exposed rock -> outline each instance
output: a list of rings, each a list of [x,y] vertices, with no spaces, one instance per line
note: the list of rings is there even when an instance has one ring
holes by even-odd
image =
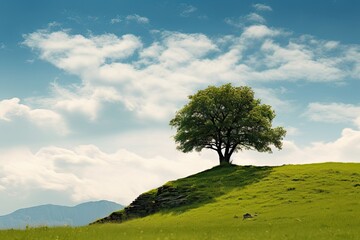
[[[251,214],[247,213],[243,215],[243,220],[250,218],[254,218],[253,217]]]
[[[135,199],[130,205],[126,207],[121,211],[115,212],[108,216],[95,222],[95,223],[116,222],[121,222],[135,218],[142,217],[164,210],[171,209],[189,204],[194,202],[194,197],[190,198],[191,188],[177,188],[170,185],[165,185],[153,191],[142,194]]]

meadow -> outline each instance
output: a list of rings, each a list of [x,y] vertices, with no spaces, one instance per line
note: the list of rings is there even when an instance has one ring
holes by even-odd
[[[360,164],[350,163],[322,163],[324,164],[290,165],[275,167],[262,167],[240,166],[217,167],[189,177],[166,183],[177,188],[191,188],[193,203],[188,205],[172,209],[165,209],[155,214],[142,218],[133,219],[119,224],[114,223],[98,224],[77,228],[65,227],[47,228],[49,227],[30,228],[23,230],[6,230],[0,231],[0,240],[15,239],[34,240],[51,239],[55,240],[128,239],[259,239],[297,239],[301,240],[310,239],[360,239]],[[250,213],[254,218],[243,219],[244,213]]]

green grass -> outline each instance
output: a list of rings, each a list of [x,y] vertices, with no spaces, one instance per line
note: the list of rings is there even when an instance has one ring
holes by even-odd
[[[324,164],[293,165],[269,168],[243,167],[239,166],[227,167],[218,167],[180,180],[166,183],[178,188],[192,188],[191,195],[195,203],[175,209],[168,209],[147,217],[128,221],[120,224],[100,224],[77,228],[39,228],[23,230],[12,230],[0,231],[0,240],[13,239],[35,240],[50,239],[73,240],[88,239],[217,239],[297,239],[301,240],[310,239],[360,239],[360,164],[328,163]],[[243,220],[242,215],[246,213],[257,214],[255,218]]]

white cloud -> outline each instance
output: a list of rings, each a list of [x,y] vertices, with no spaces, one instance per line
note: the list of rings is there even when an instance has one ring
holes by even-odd
[[[62,27],[61,26],[62,24],[58,22],[54,21],[49,23],[48,24],[48,28]]]
[[[140,24],[148,24],[150,22],[148,18],[146,17],[140,16],[136,14],[132,14],[134,15],[130,15],[126,16],[125,20],[126,19],[128,21],[134,21]]]
[[[161,120],[169,118],[194,90],[231,81],[236,85],[265,81],[283,81],[342,82],[351,77],[358,79],[359,75],[355,76],[354,72],[360,71],[359,48],[343,45],[337,42],[319,40],[309,36],[291,37],[291,33],[261,24],[248,26],[237,36],[221,36],[217,38],[210,38],[203,34],[188,34],[176,32],[160,31],[153,31],[154,41],[148,45],[144,44],[139,37],[132,35],[117,36],[112,34],[93,36],[73,35],[66,31],[51,32],[42,30],[26,35],[24,44],[39,52],[41,58],[66,71],[79,77],[83,82],[76,88],[57,86],[52,101],[47,101],[58,108],[72,112],[80,111],[95,120],[102,104],[121,101],[125,107],[139,116]],[[276,97],[278,106],[285,102]],[[98,87],[100,93],[95,92]],[[82,104],[88,108],[81,108]]]
[[[120,16],[116,16],[116,17],[111,19],[110,22],[112,24],[114,24],[122,22],[122,20]]]
[[[51,110],[47,109],[33,109],[26,105],[20,103],[20,99],[16,98],[7,99],[0,101],[0,120],[10,122],[14,119],[19,118],[24,118],[26,119],[39,128],[43,130],[51,130],[61,135],[65,135],[69,133],[69,131],[64,120],[61,115]]]
[[[350,76],[354,78],[358,79],[360,75],[360,46],[358,45],[354,45],[356,46],[352,46],[346,49],[344,54],[344,58],[343,62],[348,63],[352,63],[352,64],[345,65],[347,64],[343,64],[343,66],[347,71]],[[342,62],[340,61],[339,61],[340,63]]]
[[[285,126],[286,132],[286,136],[297,136],[301,134],[300,130],[297,128],[290,126],[286,127]]]
[[[242,28],[244,27],[244,23],[242,18],[237,19],[231,18],[226,18],[225,17],[224,22],[227,24],[234,27],[238,28]]]
[[[195,6],[188,4],[183,4],[182,7],[182,13],[181,11],[180,16],[184,17],[188,17],[193,13],[198,10],[197,9]]]
[[[142,45],[139,38],[133,35],[124,35],[120,38],[113,34],[106,34],[95,36],[91,36],[87,38],[81,35],[71,35],[65,31],[49,32],[45,30],[40,30],[30,34],[24,35],[25,39],[23,43],[25,45],[39,51],[41,59],[48,61],[57,67],[73,74],[76,74],[85,77],[92,74],[92,70],[97,68],[108,60],[118,60],[126,58],[132,55],[136,49],[141,48]]]
[[[334,103],[325,104],[323,103],[311,103],[308,105],[308,109],[305,115],[314,121],[320,122],[341,123],[355,123],[360,127],[359,121],[360,117],[360,106],[352,105],[354,104]]]
[[[246,16],[248,17],[246,17],[248,21],[256,23],[265,23],[266,21],[262,16],[256,13],[250,13],[250,14]]]
[[[328,81],[343,81],[348,74],[347,71],[342,68],[344,59],[341,57],[337,58],[324,50],[322,42],[314,43],[290,41],[285,47],[269,39],[265,39],[261,46],[261,51],[259,51],[249,59],[251,61],[247,64],[254,66],[258,71],[254,71],[254,77],[258,80],[285,80],[289,81],[304,80],[315,82]],[[255,31],[255,36],[260,37],[266,34],[275,34],[266,29]]]
[[[245,39],[252,38],[259,39],[267,37],[274,37],[283,34],[283,33],[281,30],[273,29],[268,28],[266,25],[251,25],[253,26],[246,27],[244,30],[244,31],[241,36],[243,38],[247,38]]]
[[[265,18],[260,15],[256,13],[250,13],[248,15],[236,18],[225,18],[225,23],[231,26],[238,28],[244,28],[249,25],[256,24],[262,24],[266,23],[266,22]]]
[[[139,52],[141,58],[136,64],[132,64],[116,62],[107,64],[100,67],[97,75],[92,75],[102,83],[109,83],[115,85],[122,84],[123,88],[117,88],[122,101],[128,109],[134,111],[140,116],[151,117],[155,119],[163,119],[173,114],[176,108],[176,103],[185,99],[191,92],[191,85],[196,85],[200,81],[206,81],[206,79],[199,79],[186,71],[186,66],[211,52],[217,51],[216,45],[208,38],[204,35],[200,34],[164,33],[161,37],[161,42],[156,42]],[[183,73],[178,71],[179,68],[184,68]],[[188,83],[187,88],[183,85]]]
[[[261,99],[262,103],[270,105],[277,111],[275,112],[281,111],[285,111],[289,112],[291,108],[291,102],[283,100],[280,98],[282,89],[278,89],[260,88],[254,88],[255,96],[257,98]]]
[[[272,11],[272,8],[270,6],[263,4],[257,3],[259,4],[254,4],[253,7],[258,11]]]
[[[335,49],[341,44],[337,41],[328,41],[324,43],[324,47],[331,50],[331,49]]]
[[[158,59],[163,63],[171,67],[171,68],[176,65],[181,64],[187,63],[194,60],[203,58],[206,54],[217,49],[216,45],[206,36],[202,34],[193,34],[171,33],[166,33],[163,39],[163,43],[165,47]]]
[[[205,169],[213,165],[208,161],[200,161],[198,155],[191,154],[185,159],[168,159],[158,156],[150,158],[145,158],[123,149],[110,153],[104,152],[94,145],[81,145],[76,147],[67,149],[53,146],[45,147],[34,153],[26,149],[15,149],[0,153],[0,174],[1,196],[7,200],[1,203],[5,205],[9,201],[15,201],[25,196],[30,199],[37,198],[36,201],[41,202],[42,195],[47,195],[49,191],[68,196],[72,202],[80,202],[95,199],[107,199],[126,204],[130,203],[135,197],[143,192],[159,186],[170,180],[189,175]],[[55,198],[48,201],[56,201]]]
[[[79,112],[84,114],[94,121],[97,117],[98,112],[103,104],[107,102],[119,102],[121,99],[121,97],[115,89],[111,87],[99,87],[95,88],[88,86],[78,87],[74,86],[75,90],[66,89],[55,83],[52,84],[52,88],[54,96],[53,98],[42,99],[41,102],[46,105],[50,105],[54,108],[59,110],[63,110],[74,113]]]
[[[305,147],[299,147],[294,142],[288,141],[283,141],[283,149],[279,151],[278,150],[274,150],[273,154],[260,153],[252,151],[241,152],[234,156],[235,161],[234,162],[238,164],[267,165],[299,164],[327,162],[355,162],[359,163],[360,161],[358,157],[360,153],[360,131],[347,128],[342,131],[341,135],[337,140],[330,142],[317,142]]]
[[[112,24],[116,24],[121,22],[125,22],[129,23],[131,22],[135,22],[139,24],[149,24],[150,22],[150,21],[147,17],[141,16],[137,14],[131,14],[133,15],[128,15],[124,17],[122,17],[118,15],[110,20],[111,25]]]

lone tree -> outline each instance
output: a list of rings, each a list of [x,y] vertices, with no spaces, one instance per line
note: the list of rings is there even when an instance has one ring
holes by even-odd
[[[190,102],[177,112],[175,116],[170,122],[171,126],[177,128],[177,132],[174,138],[178,149],[184,152],[189,152],[193,150],[200,151],[205,148],[214,150],[218,153],[220,164],[226,164],[230,163],[231,155],[239,150],[256,150],[260,152],[273,152],[269,145],[273,145],[280,150],[282,146],[281,141],[287,132],[281,127],[272,128],[272,121],[276,115],[270,105],[262,104],[260,100],[254,98],[254,93],[250,87],[243,86],[239,87],[234,87],[230,84],[226,84],[219,87],[212,86],[200,91],[189,97]]]

